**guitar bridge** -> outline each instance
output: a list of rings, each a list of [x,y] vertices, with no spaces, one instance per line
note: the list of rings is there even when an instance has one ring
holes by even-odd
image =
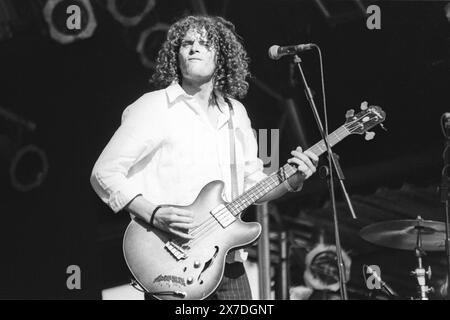
[[[178,260],[185,259],[188,257],[182,247],[171,241],[168,241],[165,245],[166,250],[167,250],[171,253],[173,257]]]

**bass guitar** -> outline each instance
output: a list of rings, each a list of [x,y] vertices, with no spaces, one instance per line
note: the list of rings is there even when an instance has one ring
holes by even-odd
[[[229,203],[225,202],[221,196],[225,184],[221,181],[213,181],[207,184],[202,188],[195,201],[189,207],[173,206],[187,209],[194,212],[194,219],[199,223],[197,227],[188,232],[194,239],[185,240],[168,233],[152,227],[139,219],[132,219],[125,232],[123,242],[123,251],[126,262],[132,274],[139,285],[157,299],[178,300],[192,300],[205,299],[215,291],[222,280],[227,253],[233,250],[249,246],[259,238],[261,231],[261,224],[254,222],[244,223],[239,216],[248,207],[298,171],[292,164],[286,164],[275,173],[264,179]],[[328,136],[329,145],[333,146],[351,134],[367,134],[366,138],[370,137],[369,129],[385,121],[385,113],[380,107],[370,106],[355,115],[352,110],[348,111],[346,117],[346,122]],[[307,150],[319,156],[327,150],[325,143],[323,139]]]

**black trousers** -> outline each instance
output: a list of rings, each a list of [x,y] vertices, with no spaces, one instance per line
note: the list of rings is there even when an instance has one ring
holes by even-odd
[[[206,300],[251,300],[252,296],[250,287],[248,279],[243,263],[240,262],[230,263],[226,263],[225,266],[223,278],[217,290],[211,295]],[[148,294],[145,294],[145,300],[154,300],[155,298]]]

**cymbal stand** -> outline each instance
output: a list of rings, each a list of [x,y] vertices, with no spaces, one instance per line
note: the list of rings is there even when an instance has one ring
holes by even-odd
[[[417,258],[418,264],[417,268],[411,272],[411,276],[415,276],[417,279],[419,285],[419,289],[420,297],[418,300],[428,300],[428,293],[433,292],[433,288],[426,285],[426,276],[428,277],[428,281],[431,277],[431,269],[429,265],[427,272],[423,266],[422,259],[426,254],[422,247],[422,241],[421,234],[422,226],[418,225],[416,228],[418,234],[417,237],[417,242],[415,250],[415,254]],[[420,223],[421,218],[419,215],[418,219]]]

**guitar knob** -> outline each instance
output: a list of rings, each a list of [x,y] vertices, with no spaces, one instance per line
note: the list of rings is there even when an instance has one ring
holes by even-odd
[[[366,132],[365,136],[365,140],[368,141],[372,140],[374,138],[375,134],[375,132]]]
[[[368,108],[368,104],[365,100],[364,102],[362,102],[360,107],[362,111],[367,110]]]
[[[198,261],[194,261],[194,268],[199,268],[201,265],[202,264]]]
[[[187,279],[187,283],[188,285],[192,284],[194,279],[192,278],[194,277],[188,277]]]

